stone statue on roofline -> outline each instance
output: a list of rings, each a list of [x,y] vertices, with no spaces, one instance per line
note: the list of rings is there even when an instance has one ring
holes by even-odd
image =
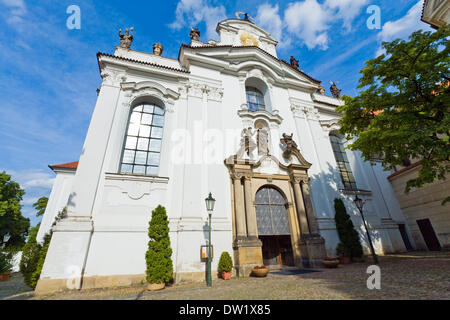
[[[334,98],[339,99],[340,99],[341,93],[342,90],[338,89],[338,88],[335,82],[331,81],[331,84],[330,91],[332,94]]]
[[[191,39],[191,41],[199,41],[201,33],[200,32],[196,26],[195,29],[191,28],[191,30],[189,34]]]
[[[291,66],[295,68],[296,69],[300,68],[299,67],[299,61],[297,60],[292,56],[290,58],[290,62]]]
[[[128,49],[130,48],[132,43],[134,39],[132,34],[129,33],[135,30],[134,29],[132,26],[129,31],[128,27],[127,29],[126,27],[125,34],[122,34],[122,30],[120,28],[119,32],[120,42],[120,47]]]

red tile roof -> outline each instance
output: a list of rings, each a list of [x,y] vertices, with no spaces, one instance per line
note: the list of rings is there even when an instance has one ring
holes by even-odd
[[[421,161],[418,161],[414,163],[406,167],[405,167],[400,170],[393,173],[389,176],[386,178],[389,179],[389,180],[398,175],[418,166],[421,164]]]
[[[166,69],[173,71],[185,73],[190,73],[190,71],[184,69],[171,67],[153,63],[137,60],[122,57],[104,53],[98,52],[97,55],[99,66],[100,70],[101,69],[100,64],[100,59],[102,56],[116,59],[135,63],[152,66],[154,67]]]
[[[49,168],[53,170],[56,169],[74,169],[76,170],[78,166],[79,161],[75,161],[77,162],[72,162],[63,164],[55,165],[49,165]]]

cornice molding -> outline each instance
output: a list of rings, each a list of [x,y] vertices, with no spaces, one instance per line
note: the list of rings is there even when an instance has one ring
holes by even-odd
[[[264,110],[254,111],[250,111],[246,108],[238,111],[239,118],[240,117],[244,119],[250,119],[254,120],[258,119],[258,118],[267,120],[270,124],[275,123],[279,125],[282,123],[283,119],[278,113],[279,112],[275,110],[273,113],[269,113],[269,112]]]
[[[180,94],[169,88],[166,88],[160,84],[156,82],[152,81],[144,81],[138,83],[134,82],[122,83],[121,86],[122,91],[125,93],[124,98],[123,105],[130,108],[139,100],[144,99],[150,97],[154,97],[163,102],[168,112],[173,112],[173,107],[175,100],[179,100]]]

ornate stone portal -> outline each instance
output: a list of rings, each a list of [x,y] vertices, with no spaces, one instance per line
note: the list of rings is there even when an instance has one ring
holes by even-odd
[[[263,252],[258,230],[257,205],[255,201],[257,192],[263,188],[269,187],[277,190],[285,199],[285,206],[289,223],[289,229],[295,267],[303,268],[321,267],[323,259],[326,255],[325,246],[325,240],[319,235],[310,195],[308,171],[311,165],[303,158],[291,136],[284,134],[281,143],[286,146],[284,154],[289,157],[288,164],[284,164],[275,157],[269,154],[257,153],[262,155],[257,161],[250,156],[248,145],[258,145],[252,142],[252,137],[248,128],[243,131],[243,142],[240,149],[236,155],[228,158],[225,162],[229,170],[232,186],[233,222],[233,243],[235,267],[238,276],[249,276],[254,266],[263,264]],[[272,163],[277,165],[283,174],[269,174],[263,173],[258,169],[266,163]]]

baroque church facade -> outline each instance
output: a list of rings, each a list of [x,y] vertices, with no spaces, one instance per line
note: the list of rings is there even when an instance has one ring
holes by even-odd
[[[200,248],[208,242],[207,212],[204,200],[211,191],[217,201],[212,217],[213,270],[217,269],[219,255],[226,250],[232,255],[237,276],[249,276],[252,266],[278,264],[309,268],[321,267],[322,258],[334,255],[339,240],[334,219],[334,198],[343,199],[367,253],[368,247],[360,215],[352,200],[356,193],[366,201],[364,210],[377,253],[402,252],[405,248],[398,226],[405,221],[382,165],[364,162],[359,153],[345,149],[348,143],[337,131],[339,115],[335,110],[342,102],[335,84],[330,88],[334,96],[327,96],[321,83],[301,70],[293,57],[290,63],[277,58],[276,39],[247,18],[222,20],[216,28],[221,41],[201,42],[198,29],[190,31],[190,45],[181,45],[177,60],[164,57],[159,42],[151,54],[130,49],[133,38],[129,30],[120,34],[121,42],[113,55],[101,53],[97,55],[102,82],[79,162],[49,167],[57,174],[38,237],[42,237],[53,227],[53,236],[36,291],[47,292],[63,289],[94,288],[138,283],[145,279],[145,256],[148,240],[147,230],[152,210],[162,204],[168,211],[175,282],[202,280],[205,276],[205,263],[201,260]],[[52,227],[55,217],[64,207],[65,215]]]

